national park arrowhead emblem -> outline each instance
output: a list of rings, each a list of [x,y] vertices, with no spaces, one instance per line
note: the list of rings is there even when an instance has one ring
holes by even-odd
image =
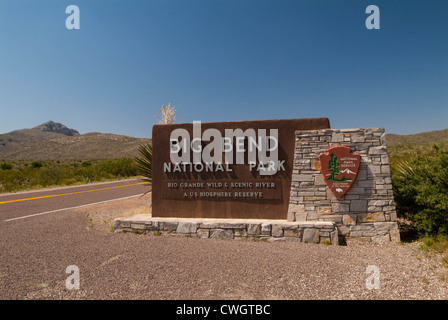
[[[330,189],[337,198],[342,198],[351,187],[356,179],[360,165],[360,155],[351,153],[350,147],[344,146],[338,146],[327,149],[327,153],[321,153],[319,157],[321,172],[325,181]]]

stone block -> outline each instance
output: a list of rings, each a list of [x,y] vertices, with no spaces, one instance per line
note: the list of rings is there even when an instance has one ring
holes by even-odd
[[[337,229],[331,232],[330,233],[330,240],[331,244],[336,245],[340,244],[339,243],[338,229],[337,231]]]
[[[394,210],[389,213],[390,215],[390,221],[397,221],[398,217],[397,219],[397,214],[395,210]]]
[[[366,212],[367,210],[367,200],[351,200],[350,205],[350,211],[355,212]]]
[[[321,174],[314,176],[314,185],[317,186],[325,186],[326,184],[326,183],[322,175]]]
[[[237,237],[247,237],[248,233],[247,235],[247,231],[246,229],[236,228],[238,229],[233,229],[234,231],[234,236]]]
[[[299,182],[304,181],[308,181],[312,182],[314,181],[314,177],[312,175],[308,174],[293,174],[292,177],[292,181]]]
[[[369,212],[371,213],[363,214],[358,214],[358,222],[362,223],[369,222],[381,222],[385,221],[385,217],[383,212]]]
[[[349,189],[347,194],[355,195],[356,194],[365,194],[365,188],[361,187],[357,186],[359,187],[353,187]]]
[[[288,215],[287,220],[290,221],[295,221],[297,214],[301,214],[305,213],[305,205],[301,204],[290,204],[288,208]]]
[[[369,200],[368,203],[369,206],[385,206],[389,204],[389,200]]]
[[[131,229],[136,230],[144,230],[146,229],[146,225],[143,223],[132,223],[131,221],[130,227]]]
[[[270,224],[261,224],[261,234],[264,235],[271,235],[271,233],[272,225]]]
[[[326,200],[326,196],[307,196],[309,197],[304,197],[304,201],[315,201]]]
[[[303,231],[302,241],[305,242],[309,243],[318,242],[319,240],[319,231],[318,229],[310,228],[304,228]]]
[[[317,213],[320,215],[327,215],[332,214],[332,207],[330,206],[319,206],[317,209]]]
[[[298,225],[298,227],[302,229],[305,228],[314,228],[315,224],[316,223],[311,221],[308,221],[304,222],[300,222]]]
[[[342,133],[337,132],[333,132],[332,135],[331,141],[334,142],[343,142],[344,138],[344,134]]]
[[[233,231],[233,229],[211,229],[210,232],[210,236],[208,237],[215,239],[232,239],[234,234]]]
[[[362,181],[358,181],[358,187],[361,188],[375,188],[376,186],[376,184],[374,180],[366,180]]]
[[[377,235],[377,232],[374,227],[373,224],[364,224],[362,225],[351,226],[350,229],[350,237],[372,237]]]
[[[397,243],[401,241],[400,234],[399,230],[397,229],[392,229],[394,230],[390,230],[389,234],[391,239],[391,241],[396,242],[397,242]]]
[[[319,243],[325,243],[329,244],[327,243],[331,244],[331,241],[329,236],[320,236]]]
[[[198,228],[198,224],[193,222],[179,222],[177,227],[176,229],[176,233],[185,234],[187,234],[196,233],[196,232]]]
[[[382,173],[381,172],[381,165],[369,165],[368,168],[368,172],[371,174],[369,175],[374,175]]]
[[[233,223],[229,222],[227,223],[221,223],[219,224],[219,228],[226,229],[246,229],[246,224],[244,223]]]
[[[299,229],[285,229],[287,230],[283,230],[284,236],[285,237],[300,237],[300,233]]]
[[[337,212],[348,212],[350,210],[350,206],[349,204],[341,203],[332,203],[331,207],[331,211],[336,213]]]
[[[369,155],[387,155],[387,150],[386,146],[378,146],[376,147],[370,147],[369,150]]]
[[[197,229],[197,230],[196,234],[198,238],[209,238],[210,233],[210,229]]]
[[[306,221],[307,219],[308,213],[306,212],[302,212],[304,213],[296,213],[295,216],[295,220],[293,221]]]
[[[335,215],[331,214],[333,215],[323,215],[319,217],[319,221],[332,222],[339,224],[342,224],[342,219],[343,215]]]
[[[151,221],[151,222],[147,224],[147,229],[150,231],[159,231],[161,230],[162,222],[156,221]]]
[[[301,224],[297,223],[285,223],[281,224],[281,226],[283,229],[284,230],[297,230]]]
[[[382,243],[386,242],[390,242],[390,238],[389,234],[384,234],[386,235],[381,235],[373,236],[371,239],[372,242]]]
[[[220,223],[206,222],[199,224],[199,228],[203,228],[210,229],[220,228]]]
[[[367,179],[367,170],[365,169],[359,169],[357,177],[357,181],[359,181]]]
[[[348,236],[350,233],[350,227],[346,226],[341,225],[343,226],[338,226],[337,231],[338,231],[338,235],[344,236]]]
[[[247,234],[251,236],[261,235],[261,224],[248,224],[247,227]]]
[[[373,225],[375,229],[378,233],[388,232],[389,231],[398,229],[398,224],[395,222],[374,222]]]
[[[351,141],[354,143],[361,143],[365,142],[365,136],[360,134],[353,134],[351,137]]]
[[[381,168],[381,173],[390,174],[390,168],[388,164],[384,164],[386,165],[382,165]]]
[[[287,221],[294,222],[292,221],[296,221],[296,214],[294,212],[290,211],[288,211],[287,214]]]
[[[354,225],[356,225],[357,215],[355,214],[344,214],[342,220],[343,221],[343,225],[349,226]]]
[[[371,242],[371,237],[347,237],[346,240],[347,244],[350,246],[351,243],[356,243]]]
[[[319,229],[332,230],[334,229],[334,224],[332,222],[328,221],[319,221],[314,223],[314,227]]]
[[[274,237],[283,237],[283,229],[281,225],[274,224],[273,226],[272,224],[271,235]]]
[[[167,221],[159,223],[159,227],[161,231],[167,231],[172,232],[176,231],[178,224],[178,222],[168,222]]]
[[[306,220],[308,221],[313,220],[317,220],[318,218],[318,216],[317,211],[313,210],[307,212]]]

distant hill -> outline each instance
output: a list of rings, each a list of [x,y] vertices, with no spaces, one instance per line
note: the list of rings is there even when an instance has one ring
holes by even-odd
[[[426,132],[415,134],[410,135],[406,135],[388,134],[386,138],[388,147],[413,146],[418,146],[438,144],[444,144],[448,145],[448,128],[443,130]]]
[[[94,132],[80,135],[78,131],[68,128],[61,124],[50,121],[30,129],[25,129],[13,131],[5,134],[0,134],[0,160],[4,161],[11,160],[66,160],[109,159],[134,156],[138,154],[138,147],[151,141],[151,139],[136,138],[127,136]]]
[[[52,121],[49,121],[45,123],[37,126],[31,129],[38,130],[44,132],[50,132],[59,133],[63,134],[67,136],[73,136],[80,135],[79,132],[73,129],[70,129],[63,125],[59,123],[56,123]]]

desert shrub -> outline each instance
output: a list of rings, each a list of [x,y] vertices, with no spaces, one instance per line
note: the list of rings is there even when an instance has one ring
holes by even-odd
[[[99,172],[106,172],[111,174],[117,177],[128,177],[137,175],[136,167],[132,159],[128,158],[123,158],[116,160],[108,160],[102,163],[98,167]]]
[[[91,162],[85,161],[83,162],[82,162],[81,166],[84,167],[88,167],[92,165]]]
[[[31,167],[34,168],[39,168],[43,166],[42,162],[37,161],[33,161],[32,163],[31,161]]]
[[[17,161],[10,165],[12,169],[4,170],[0,170],[0,192],[9,192],[41,187],[57,185],[69,185],[74,184],[125,178],[132,177],[137,175],[136,163],[130,158],[121,158],[123,159],[100,160],[78,161],[79,162],[67,161],[53,161],[49,160],[44,162],[34,161],[32,163]]]
[[[11,170],[12,168],[12,164],[6,162],[2,162],[1,164],[0,162],[0,169],[3,170]]]
[[[391,162],[391,172],[397,211],[398,214],[417,223],[417,229],[421,235],[432,236],[442,234],[448,234],[448,150],[444,150],[434,145],[432,154],[428,155],[414,154],[398,161]]]

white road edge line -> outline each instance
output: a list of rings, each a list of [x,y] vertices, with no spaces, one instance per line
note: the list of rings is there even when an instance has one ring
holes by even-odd
[[[82,205],[68,208],[59,209],[40,213],[33,214],[25,216],[18,217],[4,220],[4,222],[22,219],[28,218],[36,216],[48,214],[67,210],[80,208],[89,206],[93,205],[106,203],[121,200],[123,200],[139,196],[141,196],[144,194],[138,194],[140,195],[136,195],[125,197],[114,199],[99,202]]]

